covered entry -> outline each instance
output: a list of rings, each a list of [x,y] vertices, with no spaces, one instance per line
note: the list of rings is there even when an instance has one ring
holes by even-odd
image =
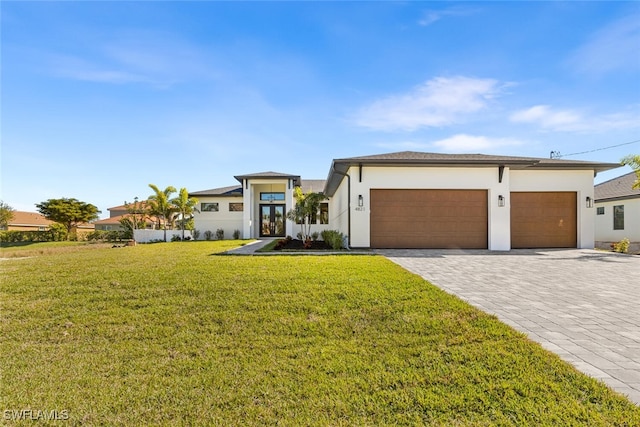
[[[511,192],[511,248],[577,248],[577,192]]]
[[[381,189],[371,189],[370,194],[370,247],[375,248],[470,248],[486,249],[488,245],[488,231],[487,190]]]

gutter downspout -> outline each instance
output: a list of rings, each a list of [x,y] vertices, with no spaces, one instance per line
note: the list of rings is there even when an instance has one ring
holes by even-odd
[[[350,249],[351,246],[351,186],[350,175],[347,173],[342,172],[338,171],[334,168],[333,171],[335,173],[346,177],[348,181],[348,227],[347,244]]]

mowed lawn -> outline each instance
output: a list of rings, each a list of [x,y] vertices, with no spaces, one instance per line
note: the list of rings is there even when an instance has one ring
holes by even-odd
[[[44,253],[27,259],[1,260],[0,361],[0,410],[67,411],[70,420],[50,422],[54,425],[332,425],[640,425],[640,409],[599,382],[584,375],[496,319],[447,294],[380,256],[215,256],[238,242],[173,243]]]

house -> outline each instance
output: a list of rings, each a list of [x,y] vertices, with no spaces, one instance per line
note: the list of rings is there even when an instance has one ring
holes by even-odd
[[[54,222],[45,218],[42,214],[34,212],[18,211],[13,211],[13,217],[7,226],[7,230],[12,231],[47,231]],[[71,233],[84,234],[94,231],[94,223],[83,223],[77,225],[72,228]]]
[[[640,251],[640,189],[631,188],[637,177],[634,171],[621,176],[596,185],[594,191],[596,215],[595,224],[595,245],[600,248],[609,249],[612,243],[627,238],[631,241],[630,251],[635,252]]]
[[[466,154],[443,154],[406,151],[402,152],[333,160],[326,180],[304,180],[298,175],[270,172],[234,176],[239,185],[190,193],[201,201],[199,210],[194,217],[196,229],[201,231],[223,229],[226,237],[238,229],[244,238],[295,236],[299,228],[286,218],[286,212],[294,206],[294,187],[299,186],[305,191],[322,191],[328,198],[316,219],[314,230],[333,229],[347,235],[350,248],[471,248],[495,250],[508,250],[514,248],[594,248],[593,179],[596,173],[621,166],[616,163],[602,163],[570,160]]]
[[[12,231],[47,231],[53,222],[45,218],[42,214],[34,212],[18,211],[12,211],[13,216],[7,227],[7,230]]]
[[[94,222],[96,230],[109,231],[124,231],[124,228],[121,223],[121,220],[131,216],[132,214],[130,210],[135,205],[132,203],[109,208],[108,207],[109,214],[109,218],[99,220]],[[157,224],[159,229],[163,222],[157,218],[149,216],[145,214],[146,229],[154,229]],[[138,211],[141,212],[147,209],[147,206],[145,202],[138,202]]]

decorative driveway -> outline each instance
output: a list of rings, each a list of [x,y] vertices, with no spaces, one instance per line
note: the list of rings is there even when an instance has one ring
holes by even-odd
[[[574,249],[570,250],[513,250],[509,252],[446,250],[382,250],[376,251],[399,265],[488,313],[495,314],[501,321],[521,331],[583,372],[602,381],[640,405],[640,256],[625,255],[591,250]]]

